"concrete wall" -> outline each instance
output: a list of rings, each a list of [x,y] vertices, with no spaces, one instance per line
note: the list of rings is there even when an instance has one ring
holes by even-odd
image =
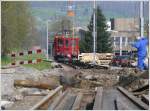
[[[119,19],[115,19],[114,22],[114,27],[115,29],[113,30],[120,31],[139,31],[140,21],[138,18],[117,18]]]

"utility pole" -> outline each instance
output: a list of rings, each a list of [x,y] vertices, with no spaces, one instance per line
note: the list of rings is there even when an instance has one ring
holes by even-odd
[[[96,54],[96,50],[95,52],[96,47],[95,44],[96,46],[95,41],[96,43],[95,37],[96,39],[96,28],[95,30],[96,18],[95,20],[96,16],[95,14],[96,12],[96,1],[94,0],[94,5],[93,9],[94,7],[93,11],[94,9],[93,13],[94,11],[93,16],[93,64],[97,63],[96,62],[95,60]]]
[[[75,23],[73,22],[75,22],[74,18],[75,20],[75,14],[73,6],[74,8],[73,3],[73,1],[72,0],[68,0],[68,6],[67,15],[72,18],[73,27],[72,28],[72,38],[76,37],[75,36]],[[72,54],[74,52],[74,48],[73,47]],[[74,45],[74,40],[72,41],[73,43]]]
[[[48,54],[48,43],[49,45],[48,37],[49,33],[48,32],[48,28],[49,20],[46,21],[47,27],[47,32],[46,45],[46,59],[48,60],[49,59]]]
[[[144,35],[144,23],[143,10],[143,1],[141,1],[140,4],[140,36],[143,37]]]
[[[120,56],[122,56],[122,36],[120,36]]]

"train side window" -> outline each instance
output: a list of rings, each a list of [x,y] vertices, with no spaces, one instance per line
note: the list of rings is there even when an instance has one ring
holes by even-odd
[[[71,46],[76,46],[76,41],[75,40],[71,40]]]
[[[66,47],[70,46],[69,45],[69,41],[67,39],[66,41]]]
[[[62,39],[58,39],[58,44],[59,46],[63,46],[63,40]]]

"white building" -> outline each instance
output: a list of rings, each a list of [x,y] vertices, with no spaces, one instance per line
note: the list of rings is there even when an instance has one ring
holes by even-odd
[[[111,31],[111,37],[114,53],[118,55],[125,55],[129,52],[131,51],[135,51],[137,50],[130,45],[134,42],[136,36],[139,36],[140,34],[139,28],[140,26],[140,22],[138,18],[134,19],[136,18],[118,18],[116,19],[111,19],[111,28],[110,33]]]

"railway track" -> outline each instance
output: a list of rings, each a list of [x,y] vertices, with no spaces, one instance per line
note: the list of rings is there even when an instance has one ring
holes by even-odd
[[[135,97],[132,93],[121,87],[117,87],[117,89],[103,89],[102,87],[98,87],[93,108],[95,110],[147,110],[149,109],[149,105],[145,102],[144,102],[139,98]]]
[[[148,89],[149,84],[145,86],[132,92],[130,92],[125,89],[121,87],[113,88],[109,88],[97,87],[95,91],[94,89],[91,93],[93,99],[91,99],[89,103],[86,103],[82,100],[86,98],[85,95],[90,92],[89,91],[82,93],[84,92],[80,91],[77,93],[73,93],[72,91],[68,90],[63,91],[63,86],[60,86],[53,90],[47,95],[45,96],[39,101],[30,108],[28,109],[33,110],[148,110],[149,108],[149,101],[147,95],[142,95],[142,98],[138,98],[132,94]],[[82,64],[76,63],[78,64],[64,64],[66,65],[70,67],[70,66],[76,69],[79,68],[94,68],[96,67],[90,64]],[[106,68],[100,66],[95,68]],[[83,106],[82,104],[84,103],[85,105]]]
[[[67,65],[75,69],[90,69],[91,68],[100,69],[104,68],[102,69],[108,69],[109,66],[104,65],[100,65],[88,63],[81,62],[79,61],[75,61],[77,62],[69,63],[61,63]]]
[[[42,100],[37,103],[31,108],[29,109],[32,110],[80,110],[81,108],[81,105],[83,101],[84,98],[85,100],[85,95],[93,95],[93,91],[90,90],[76,89],[77,92],[71,91],[75,89],[68,89],[63,92],[62,93],[62,88],[61,86],[57,88],[48,95],[43,98]],[[82,106],[82,110],[83,109],[86,109],[86,107],[83,108],[83,104]]]
[[[92,102],[90,103],[94,105],[92,107],[91,105],[91,110],[148,110],[149,108],[148,101],[145,102],[140,99],[136,97],[130,92],[129,92],[125,89],[121,87],[118,87],[115,89],[110,88],[106,89],[101,88],[103,87],[98,87],[94,95],[93,104]],[[46,110],[82,110],[81,105],[83,101],[84,95],[86,93],[73,93],[68,90],[65,91],[60,93],[61,92],[59,92],[61,88],[59,87],[60,88],[56,88],[56,90],[51,94],[49,95],[54,95],[59,94],[52,99],[51,100],[51,96],[44,97],[47,99],[43,99],[40,101],[34,106],[30,109],[35,110],[39,109]],[[146,98],[144,95],[143,98]],[[49,102],[50,101],[52,102]]]

